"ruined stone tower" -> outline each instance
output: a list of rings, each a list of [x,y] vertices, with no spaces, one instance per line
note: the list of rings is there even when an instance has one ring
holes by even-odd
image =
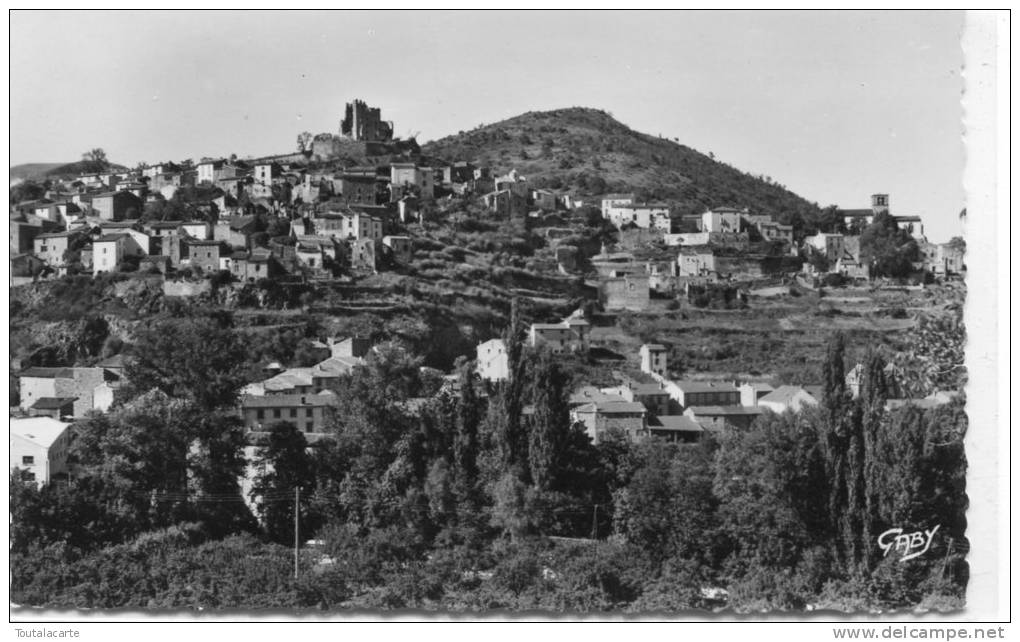
[[[341,122],[340,133],[344,136],[356,141],[377,142],[390,142],[393,137],[393,125],[391,121],[382,121],[381,116],[381,109],[368,107],[364,101],[356,99],[351,103],[347,103],[344,118]]]

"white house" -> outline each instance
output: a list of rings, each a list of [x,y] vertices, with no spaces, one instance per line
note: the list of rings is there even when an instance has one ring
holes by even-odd
[[[143,256],[147,253],[141,248],[131,235],[124,233],[104,234],[93,241],[93,275],[103,272],[111,273],[116,271],[118,265],[124,257],[130,255]]]
[[[668,234],[671,230],[671,224],[670,210],[667,206],[659,204],[631,204],[618,204],[608,209],[608,219],[616,228],[621,228],[625,225],[632,224],[641,229],[655,229]]]
[[[10,471],[19,470],[22,481],[36,483],[39,487],[52,480],[54,476],[67,471],[67,453],[69,442],[68,427],[72,424],[47,417],[22,418],[9,420],[10,436]]]
[[[667,373],[667,352],[665,347],[660,344],[645,344],[640,347],[641,367],[642,372],[653,373],[664,377]]]
[[[722,207],[702,213],[702,232],[725,232],[738,233],[742,231],[742,217],[746,216],[749,212],[746,208],[742,210],[728,207]]]
[[[490,381],[497,381],[506,380],[509,376],[508,360],[505,343],[500,339],[492,339],[478,345],[476,349],[476,370],[481,378]]]
[[[619,211],[621,207],[633,204],[635,199],[634,194],[610,194],[603,197],[602,202],[602,214],[604,219],[610,220],[621,215]]]

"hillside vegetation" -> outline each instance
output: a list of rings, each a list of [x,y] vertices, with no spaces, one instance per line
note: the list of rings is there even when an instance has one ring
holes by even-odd
[[[82,160],[68,163],[32,163],[22,164],[10,167],[10,179],[12,183],[24,180],[42,180],[47,178],[64,177],[76,177],[83,173],[105,171],[119,172],[126,171],[127,167],[113,163],[97,164],[97,161]]]
[[[756,213],[773,215],[777,220],[811,232],[820,212],[818,206],[765,178],[750,175],[677,142],[637,132],[620,123],[604,111],[586,108],[570,108],[544,112],[532,112],[427,143],[422,148],[424,153],[449,160],[467,160],[501,173],[514,168],[538,186],[568,189],[580,194],[595,196],[610,192],[635,192],[643,199],[668,201],[678,214],[698,214],[709,208],[722,206],[749,207]]]

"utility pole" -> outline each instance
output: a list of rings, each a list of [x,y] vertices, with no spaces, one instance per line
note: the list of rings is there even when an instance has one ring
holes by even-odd
[[[954,541],[953,538],[949,538],[946,554],[944,557],[940,571],[940,579],[944,579],[945,572],[948,562],[948,560],[953,550]]]
[[[299,570],[299,513],[300,487],[295,488],[294,505],[294,578],[297,579]]]

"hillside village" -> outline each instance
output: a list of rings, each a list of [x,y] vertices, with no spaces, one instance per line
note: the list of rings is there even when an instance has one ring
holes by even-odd
[[[226,158],[147,165],[134,170],[87,173],[68,180],[51,180],[42,197],[11,204],[11,286],[20,286],[76,274],[160,274],[165,295],[195,296],[208,292],[213,279],[236,286],[264,280],[292,283],[354,282],[369,275],[406,270],[422,251],[423,229],[466,201],[480,206],[470,213],[480,220],[513,223],[548,238],[560,274],[582,276],[602,311],[648,311],[673,299],[693,300],[708,293],[729,300],[788,292],[790,288],[872,281],[873,263],[862,257],[861,234],[877,217],[890,215],[890,195],[872,194],[870,209],[839,209],[832,229],[808,235],[751,208],[720,204],[699,214],[676,214],[667,203],[642,202],[634,193],[585,195],[535,186],[513,168],[505,173],[461,159],[430,159],[413,140],[393,139],[393,124],[382,120],[381,111],[357,100],[348,104],[338,135],[299,136],[299,153],[249,160]],[[644,383],[622,377],[620,386],[598,392],[579,390],[573,398],[575,418],[584,423],[595,441],[606,427],[620,428],[634,437],[662,434],[684,439],[721,425],[744,425],[763,405],[777,410],[818,400],[805,388],[773,390],[767,383],[707,384],[669,380],[662,345],[641,345],[641,370],[655,380]],[[320,394],[361,363],[368,349],[363,340],[316,342],[325,359],[311,368],[277,369],[273,376],[249,388],[239,407],[252,428],[303,407],[320,420],[308,422],[307,432],[319,433],[328,401],[303,397]],[[18,373],[22,412],[61,418],[109,408],[123,372],[122,354],[88,368],[27,368]],[[912,268],[929,279],[958,279],[966,272],[962,243],[928,243],[919,215],[892,216],[893,223],[916,240],[921,253]],[[532,323],[527,338],[531,348],[586,353],[592,344],[583,312],[554,323]],[[474,357],[483,380],[500,381],[506,377],[505,347],[499,339],[479,343]],[[616,244],[600,243],[597,254],[572,244],[594,215],[615,233]],[[375,164],[347,165],[350,156]],[[638,256],[649,247],[656,248],[653,257]],[[648,366],[652,354],[662,365]]]
[[[827,402],[823,378],[824,346],[835,330],[847,330],[852,342],[839,382],[857,400],[872,373],[864,349],[877,344],[903,354],[929,334],[929,318],[955,317],[964,294],[965,250],[962,240],[929,243],[921,216],[895,211],[891,193],[871,194],[869,208],[783,207],[785,190],[768,181],[752,180],[769,198],[741,201],[739,188],[725,201],[695,179],[674,191],[599,179],[597,166],[570,174],[580,154],[558,139],[512,134],[523,141],[517,157],[444,156],[478,143],[471,137],[505,136],[490,128],[422,146],[396,137],[381,108],[356,100],[348,103],[336,133],[300,134],[297,152],[259,158],[218,157],[40,178],[12,186],[10,229],[12,316],[11,471],[40,486],[75,478],[77,461],[67,456],[79,423],[122,411],[143,396],[131,377],[147,348],[136,341],[153,318],[226,313],[246,343],[242,381],[225,395],[244,432],[246,502],[256,513],[260,505],[247,497],[260,478],[256,461],[280,421],[292,423],[311,449],[336,435],[353,380],[375,378],[397,351],[414,358],[421,384],[396,404],[401,416],[425,426],[430,420],[421,408],[469,395],[493,401],[514,385],[521,352],[556,362],[569,377],[565,412],[592,445],[661,443],[688,447],[750,429],[762,418],[820,408]],[[883,370],[889,386],[882,408],[929,410],[960,402],[959,377],[915,381],[921,372],[909,361],[892,361]],[[519,409],[525,420],[545,411],[534,402]],[[540,161],[556,170],[533,172]]]

